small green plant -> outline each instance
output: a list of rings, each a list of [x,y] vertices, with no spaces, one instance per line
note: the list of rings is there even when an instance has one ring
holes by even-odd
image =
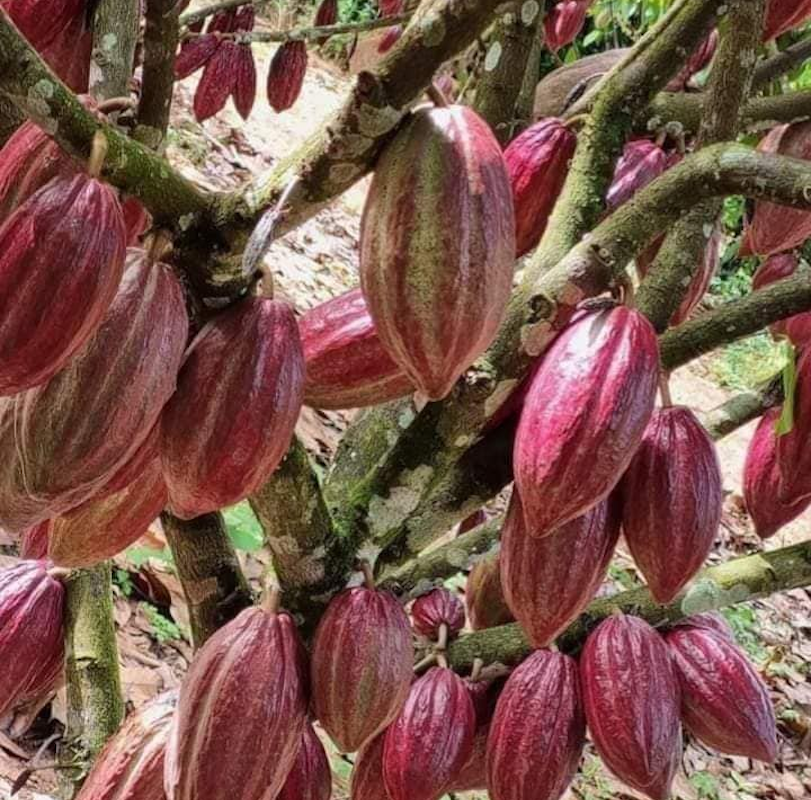
[[[731,344],[717,351],[711,363],[710,370],[714,379],[723,387],[738,390],[753,388],[769,378],[782,369],[785,363],[785,350],[781,343],[774,341],[768,333],[765,332]]]
[[[245,552],[254,552],[260,549],[264,542],[262,528],[248,502],[245,501],[226,510],[224,516],[229,536],[235,548]]]
[[[612,563],[609,568],[609,577],[618,584],[625,590],[629,590],[639,588],[642,584],[633,569],[625,568]]]
[[[130,575],[128,571],[121,569],[115,569],[113,573],[113,581],[121,590],[125,597],[130,597],[133,593],[135,588]]]
[[[763,662],[768,655],[759,635],[759,621],[755,611],[749,603],[724,609],[722,613],[732,629],[736,640],[756,662]]]
[[[144,602],[139,605],[144,613],[152,629],[152,633],[160,644],[173,640],[178,640],[186,638],[181,628],[173,621],[165,616],[155,607],[149,603]]]
[[[703,800],[720,800],[719,789],[719,783],[716,777],[704,771],[699,771],[690,776],[690,782],[696,790],[697,796]]]

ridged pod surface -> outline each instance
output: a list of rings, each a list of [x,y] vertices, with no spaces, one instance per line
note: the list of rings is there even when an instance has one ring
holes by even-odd
[[[308,310],[298,322],[306,366],[304,401],[306,405],[324,409],[338,409],[357,408],[384,403],[407,395],[413,391],[412,384],[382,346],[362,293],[359,287]]]
[[[766,13],[763,41],[768,41],[802,24],[811,14],[811,0],[767,0]]]
[[[474,707],[476,723],[473,745],[467,760],[448,788],[448,792],[477,791],[486,791],[486,758],[487,740],[492,719],[500,693],[503,687],[503,681],[473,681],[467,678],[466,683]]]
[[[811,449],[807,445],[811,431],[811,350],[801,350],[797,361],[793,416],[793,427],[789,432],[777,437],[776,446],[776,457],[779,476],[777,499],[781,502],[792,505],[811,495]]]
[[[49,382],[0,403],[0,509],[0,525],[16,531],[77,506],[101,490],[129,460],[148,437],[168,399],[172,397],[188,334],[188,322],[181,285],[167,266],[151,263],[142,250],[129,250],[124,276],[108,313],[87,346]]]
[[[451,784],[467,761],[472,750],[476,726],[476,717],[472,700],[464,681],[451,670],[441,667],[434,667],[413,683],[404,707],[386,732],[383,762],[383,773],[386,790],[392,800],[438,800]]]
[[[577,141],[574,133],[566,127],[561,119],[551,117],[538,121],[513,140],[505,150],[504,155],[510,179],[514,201],[516,232],[516,256],[521,257],[533,249],[539,242],[567,176],[570,161],[573,156]]]
[[[680,683],[682,700],[681,711],[684,724],[703,743],[725,754],[743,756],[767,762],[775,761],[777,753],[776,722],[767,687],[741,650],[731,641],[706,628],[682,626],[669,631],[665,636]]]
[[[306,43],[302,41],[288,41],[281,45],[276,51],[271,61],[267,79],[267,95],[270,106],[278,113],[286,110],[293,106],[301,92],[307,68],[308,58]]]
[[[39,51],[46,49],[77,19],[81,17],[85,10],[85,0],[8,0],[4,7],[10,18],[33,47]]]
[[[221,40],[215,52],[207,59],[202,75],[195,91],[193,106],[195,118],[198,122],[202,122],[216,114],[223,109],[229,97],[234,91],[237,77],[240,66],[240,53],[243,46],[229,40]]]
[[[568,45],[577,37],[584,25],[587,11],[594,0],[558,0],[544,18],[545,45],[550,51],[555,52]]]
[[[618,486],[622,504],[622,528],[631,553],[646,580],[653,597],[661,604],[670,603],[701,567],[712,549],[720,522],[723,500],[723,489],[720,468],[714,443],[693,412],[685,406],[671,406],[654,411],[642,442]]]
[[[99,500],[116,493],[126,488],[135,481],[139,479],[150,466],[160,455],[160,421],[158,421],[136,451],[130,458],[103,486],[98,493],[93,495],[93,500]]]
[[[436,639],[439,634],[440,626],[444,624],[447,628],[449,637],[453,637],[459,633],[465,624],[465,610],[462,602],[457,595],[442,587],[438,587],[416,599],[411,608],[412,623],[416,632],[431,639]]]
[[[343,753],[358,751],[392,722],[404,704],[412,678],[413,652],[410,625],[404,610],[393,596],[385,592],[362,587],[345,590],[333,599],[319,622],[313,642],[311,666],[312,698],[313,711],[323,727]]]
[[[184,42],[175,60],[174,71],[176,79],[181,80],[189,76],[199,69],[206,65],[218,50],[221,40],[217,35],[207,33]]]
[[[722,615],[716,612],[701,612],[703,613],[694,614],[684,618],[677,622],[673,627],[677,629],[685,628],[697,628],[705,630],[709,630],[722,637],[734,644],[735,640],[734,634],[729,624]]]
[[[169,736],[170,726],[177,703],[177,691],[169,691],[158,696],[132,714],[100,753],[75,800],[165,800],[163,782],[165,749]]]
[[[114,297],[122,275],[125,253],[125,229],[119,201],[112,189],[87,175],[55,178],[31,196],[10,215],[0,227],[0,396],[14,394],[47,381],[73,357],[97,328]]]
[[[506,165],[499,145],[487,124],[470,108],[455,105],[444,108],[423,108],[416,111],[379,158],[361,222],[360,265],[362,289],[382,344],[419,391],[429,399],[438,400],[449,393],[457,379],[491,343],[503,317],[512,286],[515,249],[513,207]]]
[[[640,444],[654,405],[659,369],[656,336],[650,323],[637,311],[622,306],[583,313],[563,331],[547,351],[534,376],[523,407],[515,440],[513,463],[516,486],[522,499],[528,534],[539,537],[553,533],[556,528],[581,515],[605,498],[618,482]]]
[[[172,512],[185,520],[241,501],[268,479],[288,450],[302,403],[304,380],[304,360],[294,313],[288,303],[250,296],[217,316],[200,331],[190,347],[178,379],[177,390],[163,412],[161,426],[161,456]]]
[[[616,209],[634,196],[637,192],[663,173],[667,167],[667,154],[661,146],[655,142],[644,139],[637,139],[627,143],[620,158],[618,159],[613,177],[606,196],[606,202],[609,209]]]
[[[670,326],[675,327],[687,320],[703,298],[717,270],[720,259],[723,240],[720,226],[715,226],[708,239],[702,255],[702,259],[690,283],[681,303],[669,321]]]
[[[330,764],[325,749],[312,725],[306,723],[294,764],[281,791],[275,800],[331,800],[332,780]]]
[[[756,291],[775,282],[792,276],[796,271],[798,264],[797,256],[792,253],[784,253],[771,256],[759,266],[752,279],[752,290]],[[811,342],[811,312],[803,312],[771,324],[769,328],[773,335],[777,336],[782,335],[788,337],[795,346],[802,347]]]
[[[654,800],[666,800],[670,795],[671,784],[681,758],[680,689],[668,647],[656,631],[641,618],[617,615],[605,620],[589,635],[580,659],[581,684],[588,727],[597,750],[603,761],[620,780]]]
[[[564,793],[575,775],[585,742],[585,719],[580,690],[577,662],[567,655],[538,649],[510,675],[501,693],[490,728],[487,744],[487,787],[491,800],[558,800]]]
[[[719,37],[717,29],[713,30],[691,55],[683,69],[666,85],[666,91],[671,92],[683,91],[687,88],[691,78],[710,64],[718,45]]]
[[[538,539],[527,532],[520,498],[514,491],[502,529],[500,555],[501,583],[507,604],[533,647],[539,648],[549,645],[585,608],[597,592],[606,574],[619,535],[620,521],[615,502],[603,501],[582,516],[563,525],[551,535]]]
[[[306,655],[293,621],[289,615],[254,607],[245,610],[211,637],[197,653],[181,685],[180,698],[166,751],[164,780],[167,800],[260,800],[277,797],[294,763],[306,723],[307,707],[307,680]],[[222,758],[224,745],[228,747],[228,758]]]
[[[38,560],[47,558],[48,542],[48,537],[50,526],[50,522],[46,521],[28,528],[23,534],[20,541],[20,558],[27,559]]]
[[[465,600],[468,618],[472,630],[481,630],[515,621],[506,601],[500,575],[500,559],[498,555],[482,558],[476,562],[468,575],[465,591]]]
[[[351,776],[350,789],[350,800],[390,800],[385,788],[383,777],[383,757],[385,741],[385,731],[364,746],[355,760]]]

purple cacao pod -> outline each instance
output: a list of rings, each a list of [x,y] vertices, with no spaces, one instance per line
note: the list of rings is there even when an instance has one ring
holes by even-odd
[[[811,15],[811,0],[767,0],[763,40],[765,42],[775,38],[790,30],[803,24]]]
[[[620,780],[654,800],[666,800],[670,795],[670,787],[681,758],[680,689],[668,647],[656,631],[640,618],[617,614],[605,620],[589,635],[580,659],[581,683],[588,727],[597,750],[603,761]]]
[[[693,628],[700,628],[704,630],[709,630],[726,639],[730,642],[734,644],[735,640],[734,634],[729,624],[720,613],[713,612],[701,612],[703,613],[694,614],[675,623],[674,628],[680,628],[684,627]]]
[[[255,103],[257,79],[256,67],[253,52],[249,45],[240,44],[236,55],[235,76],[232,94],[235,107],[242,118],[247,120]]]
[[[302,41],[289,41],[281,45],[275,53],[271,62],[267,79],[267,96],[272,109],[278,113],[282,112],[293,106],[301,93],[307,68],[308,58],[306,43]]]
[[[616,209],[632,198],[637,192],[663,173],[668,165],[668,156],[662,147],[655,142],[643,138],[628,142],[625,146],[622,155],[617,162],[613,178],[606,196],[606,204],[610,210]]]
[[[304,730],[294,764],[276,800],[331,800],[332,780],[330,764],[325,749],[312,725],[306,724]]]
[[[121,491],[143,476],[154,460],[158,459],[160,455],[160,423],[158,421],[133,455],[93,497],[94,500],[99,500]]]
[[[437,639],[441,625],[446,625],[449,638],[453,638],[465,625],[465,613],[464,606],[458,596],[441,587],[432,590],[428,593],[417,598],[414,602],[411,609],[412,622],[414,629],[417,633],[430,639]]]
[[[811,449],[806,446],[811,430],[811,350],[801,350],[797,361],[792,430],[776,438],[776,458],[779,475],[777,500],[786,504],[793,505],[805,498],[811,497]]]
[[[178,389],[164,410],[161,425],[161,456],[172,512],[186,519],[240,502],[268,479],[288,450],[303,399],[304,361],[294,313],[288,303],[250,296],[217,316],[200,331],[190,347],[178,380]]]
[[[717,224],[712,230],[703,253],[701,262],[689,285],[682,302],[669,321],[669,325],[675,327],[687,320],[703,298],[717,270],[721,255],[722,237],[721,229]]]
[[[71,21],[56,37],[49,45],[40,51],[42,58],[70,89],[77,93],[83,93],[88,90],[90,66],[93,46],[93,33],[86,23],[84,12]]]
[[[351,776],[350,789],[350,800],[390,800],[385,788],[383,777],[383,757],[385,741],[385,731],[365,745],[356,758]]]
[[[486,764],[487,742],[489,734],[489,724],[482,727],[477,727],[471,752],[467,760],[448,788],[449,792],[483,791],[487,789],[486,772]]]
[[[773,708],[766,685],[741,651],[733,642],[702,626],[681,626],[669,631],[665,636],[681,687],[681,713],[684,726],[706,745],[726,754],[743,756],[767,762],[774,762],[777,752],[776,725]]]
[[[572,43],[580,33],[584,25],[587,12],[594,0],[558,0],[544,18],[545,44],[550,51],[555,52]]]
[[[501,693],[490,728],[487,744],[487,786],[491,800],[558,800],[564,793],[574,777],[585,742],[585,721],[576,662],[570,656],[539,649],[526,659],[510,676]]]
[[[465,591],[465,602],[470,625],[473,630],[480,630],[513,622],[514,618],[506,602],[500,576],[500,557],[496,555],[476,561],[468,576]]]
[[[653,327],[639,312],[622,306],[583,313],[561,333],[545,354],[537,370],[524,403],[516,435],[513,459],[515,482],[523,504],[528,534],[538,537],[551,534],[556,528],[583,514],[606,497],[621,478],[642,439],[653,409],[658,381],[658,348]]]
[[[756,291],[779,280],[792,276],[796,271],[798,264],[798,258],[792,253],[785,253],[771,256],[759,266],[753,277],[752,284],[752,290]],[[804,347],[811,342],[811,312],[803,312],[772,324],[768,327],[774,336],[784,335],[797,347]]]
[[[692,54],[683,69],[666,85],[666,91],[677,92],[685,90],[693,76],[707,67],[711,61],[717,48],[719,37],[717,29],[713,29],[710,33]]]

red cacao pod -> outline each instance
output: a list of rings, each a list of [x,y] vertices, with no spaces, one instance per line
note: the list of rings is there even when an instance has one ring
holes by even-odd
[[[160,421],[154,425],[146,438],[133,455],[93,497],[94,500],[99,500],[121,491],[143,476],[154,460],[160,457]]]
[[[343,753],[358,751],[392,722],[403,706],[411,684],[413,655],[411,632],[407,616],[397,600],[388,593],[363,587],[356,587],[345,591],[334,598],[319,622],[313,642],[311,669],[313,710],[320,723]]]
[[[26,698],[51,685],[54,676],[61,668],[64,656],[63,645],[63,623],[64,589],[60,582],[48,574],[46,561],[22,561],[16,565],[0,572],[0,651],[3,655],[3,669],[0,678],[0,716],[11,710]]]
[[[338,4],[337,0],[321,0],[316,12],[314,20],[314,26],[319,27],[332,25],[336,23],[338,18]]]
[[[383,757],[385,741],[385,731],[365,745],[356,758],[351,776],[350,791],[350,800],[390,800],[385,788],[383,777]]]
[[[722,478],[714,443],[691,410],[681,405],[655,410],[641,443],[618,487],[622,502],[622,527],[631,554],[646,580],[652,596],[661,604],[670,603],[702,566],[712,548],[720,523],[723,498]]]
[[[567,176],[570,161],[573,156],[577,142],[575,134],[558,118],[546,118],[538,121],[513,140],[504,151],[513,194],[516,229],[516,257],[521,257],[536,247],[544,233],[547,223]]]
[[[544,647],[550,644],[586,607],[598,590],[605,576],[619,535],[620,520],[614,503],[601,502],[584,515],[562,526],[551,535],[539,539],[529,534],[525,527],[523,510],[519,495],[514,491],[502,530],[500,556],[501,581],[506,602],[527,636],[533,647]]]
[[[811,350],[800,351],[796,369],[796,382],[793,415],[793,426],[790,431],[777,437],[776,446],[776,458],[779,475],[777,500],[782,503],[793,505],[805,498],[811,497],[811,449],[806,446],[811,430]]]
[[[480,630],[505,624],[515,620],[506,602],[500,576],[500,559],[497,555],[476,561],[468,576],[465,591],[466,608],[470,625],[473,630]]]
[[[271,62],[267,79],[267,97],[272,108],[278,113],[282,112],[292,107],[300,95],[307,69],[308,57],[306,43],[302,41],[289,41],[281,45],[275,53]]]
[[[137,247],[141,239],[151,225],[152,221],[151,216],[139,200],[134,197],[128,197],[121,203],[123,219],[125,223],[127,247]]]
[[[381,38],[378,44],[377,51],[380,54],[384,54],[393,48],[402,36],[404,28],[400,25],[388,27],[385,33]]]
[[[677,92],[685,90],[693,76],[707,67],[711,61],[717,48],[719,38],[718,29],[714,29],[692,54],[683,69],[666,85],[666,91]]]
[[[625,783],[654,800],[666,800],[670,795],[670,787],[681,757],[680,689],[668,647],[656,631],[640,618],[618,615],[605,620],[589,635],[580,659],[581,684],[588,726],[598,752],[605,764]]]
[[[303,399],[304,361],[295,317],[288,303],[251,296],[222,313],[202,329],[190,347],[178,380],[178,389],[164,410],[161,425],[161,455],[172,511],[182,518],[191,518],[241,501],[267,480],[288,450]]]
[[[682,302],[669,321],[669,326],[676,326],[687,320],[704,296],[716,272],[720,261],[722,241],[722,233],[720,228],[717,224],[712,230],[703,253],[701,262],[689,285]]]
[[[7,714],[0,716],[0,730],[5,731],[11,739],[18,739],[25,735],[35,723],[39,715],[52,701],[57,693],[65,684],[64,672],[62,663],[54,663],[50,672],[50,683],[47,671],[43,676],[34,690],[25,694]]]
[[[441,587],[432,590],[428,593],[417,598],[414,602],[411,609],[412,623],[415,631],[420,635],[433,639],[437,639],[442,625],[446,626],[449,638],[453,638],[465,625],[465,613],[464,606],[458,596]]]
[[[767,688],[742,651],[733,642],[702,626],[682,626],[669,631],[665,636],[681,687],[681,714],[685,727],[705,744],[726,754],[743,756],[768,762],[774,761],[777,753],[776,726],[773,708]]]
[[[383,761],[383,774],[386,790],[392,800],[438,800],[446,791],[467,761],[472,750],[476,726],[475,712],[472,700],[464,681],[452,671],[442,667],[433,667],[413,684],[403,709],[386,732]]]
[[[312,725],[306,724],[304,730],[294,764],[276,800],[330,800],[332,785],[331,768],[325,749]]]
[[[361,222],[360,266],[362,289],[382,344],[421,393],[434,401],[447,395],[458,378],[491,343],[500,324],[512,286],[515,247],[513,211],[508,177],[501,149],[487,124],[468,107],[419,108],[387,147],[378,162]]]
[[[792,253],[785,253],[771,256],[759,266],[753,277],[752,284],[752,289],[756,291],[779,280],[792,276],[796,271],[798,264],[797,256]],[[774,336],[784,335],[797,347],[803,347],[811,341],[811,312],[803,312],[772,324],[768,327]]]
[[[807,0],[767,0],[766,17],[764,28],[763,41],[768,41],[804,23],[811,15],[811,2]]]
[[[50,522],[46,521],[32,526],[25,531],[21,538],[20,545],[20,558],[36,560],[43,559],[47,557]]]
[[[593,0],[559,0],[544,17],[545,44],[550,51],[555,52],[572,43],[580,33],[584,25],[587,12]]]
[[[573,658],[563,654],[539,649],[526,659],[509,677],[499,699],[491,725],[487,746],[487,786],[491,800],[558,800],[564,793],[574,777],[585,742],[585,720],[579,684],[578,667]]]
[[[709,630],[722,637],[734,644],[735,640],[734,634],[729,624],[722,615],[715,612],[703,612],[698,614],[694,614],[675,623],[674,628],[680,628],[684,627],[693,628],[699,628],[705,630]]]
[[[42,58],[70,89],[79,94],[88,91],[90,65],[92,53],[93,33],[86,25],[85,12],[72,19],[68,24],[53,40],[49,45],[40,51]]]
[[[70,177],[57,177],[26,200],[0,227],[0,396],[14,394],[47,381],[73,357],[97,328],[114,297],[122,275],[125,251],[125,230],[120,205],[113,189],[83,174]]]
[[[413,389],[409,380],[389,356],[380,341],[360,289],[355,289],[319,305],[308,311],[298,322],[306,365],[306,378],[304,392],[304,403],[317,408],[328,409],[359,408],[382,403],[408,395]]]
[[[177,703],[177,691],[170,691],[157,696],[130,716],[101,752],[75,800],[165,800],[163,781],[165,748],[169,738],[170,726]]]
[[[235,90],[237,77],[240,71],[242,46],[230,40],[222,40],[214,54],[206,62],[202,75],[195,91],[193,106],[196,121],[202,122],[216,114],[223,109],[229,97]]]
[[[179,702],[166,751],[165,786],[167,800],[254,800],[277,797],[293,766],[306,724],[307,706],[306,690],[307,682],[305,652],[291,616],[254,606],[245,610],[211,637],[197,653],[182,683]],[[225,743],[228,747],[228,759],[221,758]]]
[[[235,107],[243,120],[248,118],[255,102],[257,78],[255,62],[252,50],[249,45],[238,45],[236,60],[234,85],[232,94]]]
[[[39,51],[44,50],[75,20],[82,17],[85,11],[85,0],[9,0],[4,7],[10,18],[32,46]]]
[[[448,788],[449,792],[483,791],[487,789],[486,776],[486,761],[487,743],[489,732],[489,724],[482,727],[477,727],[471,752],[467,760]]]
[[[459,525],[457,536],[472,530],[487,521],[487,514],[484,509],[480,509],[466,517]]]
[[[744,467],[743,488],[744,504],[754,523],[756,534],[763,539],[768,539],[779,531],[782,527],[798,517],[811,505],[811,495],[804,496],[792,503],[782,502],[779,498],[780,474],[777,462],[777,437],[775,427],[780,415],[780,408],[768,410],[760,420],[748,447]]]
[[[183,44],[175,60],[174,69],[176,79],[181,80],[189,76],[199,69],[206,65],[218,50],[222,40],[214,34],[204,34],[188,41]]]
[[[556,528],[581,515],[605,498],[618,482],[640,443],[653,409],[658,381],[658,349],[655,332],[649,322],[637,311],[621,306],[585,312],[566,328],[547,351],[534,376],[524,404],[516,435],[513,462],[516,486],[523,502],[528,534],[539,537],[552,533]]]
[[[668,156],[662,147],[655,142],[643,138],[628,142],[625,146],[622,155],[617,162],[611,184],[606,195],[607,208],[614,210],[632,198],[637,192],[663,173],[668,165]]]
[[[404,9],[404,0],[378,0],[379,11],[381,16],[385,17],[397,15],[402,13]]]

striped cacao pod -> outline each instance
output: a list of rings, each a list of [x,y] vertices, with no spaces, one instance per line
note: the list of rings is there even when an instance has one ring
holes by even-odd
[[[609,210],[614,210],[629,200],[639,191],[664,172],[668,165],[668,155],[658,143],[644,139],[637,139],[627,143],[620,158],[618,159],[612,180],[606,195],[606,203]]]
[[[234,91],[236,80],[240,67],[240,54],[242,46],[230,40],[221,40],[216,51],[207,61],[195,91],[193,106],[195,118],[200,123],[215,115],[223,109],[229,97]]]
[[[135,247],[139,246],[144,234],[151,227],[152,219],[149,213],[138,199],[134,197],[128,197],[123,200],[121,205],[123,218],[125,223],[127,247]]]
[[[811,448],[806,446],[811,434],[811,351],[799,351],[796,369],[796,382],[793,413],[793,426],[789,432],[776,437],[776,458],[779,475],[777,501],[791,505],[811,496]]]
[[[10,18],[35,50],[41,51],[47,48],[77,19],[81,19],[85,12],[85,0],[8,0],[4,7]]]
[[[714,632],[717,635],[726,639],[731,643],[735,644],[735,638],[731,627],[721,614],[714,612],[702,612],[682,619],[673,625],[674,629],[687,628],[697,628]]]
[[[811,15],[811,0],[767,0],[766,17],[764,28],[763,41],[768,41],[804,23]]]
[[[303,399],[304,360],[294,312],[287,303],[253,296],[240,301],[203,327],[191,345],[178,380],[177,390],[165,409],[161,420],[161,459],[169,493],[169,505],[176,516],[187,519],[240,502],[269,479],[289,447]]]
[[[545,45],[550,51],[555,52],[572,43],[577,37],[583,28],[588,10],[594,0],[558,0],[544,18]]]
[[[40,51],[42,58],[70,89],[79,94],[88,91],[90,67],[93,45],[93,33],[87,24],[86,13],[82,13],[71,20],[49,45]]]
[[[465,591],[465,598],[467,613],[470,625],[473,630],[480,630],[513,622],[514,618],[506,602],[500,574],[500,557],[496,555],[480,559],[476,562],[468,575]]]
[[[442,625],[446,625],[448,637],[452,638],[460,632],[465,623],[465,613],[464,606],[458,596],[452,593],[443,587],[439,587],[416,599],[411,608],[412,625],[417,633],[430,639],[437,639]]]
[[[486,761],[487,741],[492,720],[504,682],[500,680],[496,681],[475,681],[468,679],[466,684],[474,706],[476,725],[473,747],[467,760],[449,788],[448,792],[483,791],[487,789],[486,770]]]
[[[792,253],[785,253],[771,256],[759,266],[753,277],[751,288],[755,291],[782,279],[790,277],[795,273],[798,266],[798,260],[796,255]],[[769,325],[770,332],[775,336],[785,336],[797,347],[802,347],[811,342],[811,312],[803,312]]]
[[[448,395],[457,379],[492,342],[503,316],[512,286],[515,248],[513,209],[507,172],[500,146],[486,123],[468,107],[419,108],[384,151],[377,164],[361,222],[360,266],[362,289],[382,344],[421,393],[433,401]]]
[[[93,497],[93,500],[100,500],[123,490],[142,477],[154,460],[158,459],[160,455],[160,421],[158,421],[133,455]]]
[[[701,261],[689,285],[682,302],[669,321],[670,326],[675,327],[687,320],[705,295],[716,272],[720,261],[723,240],[720,226],[716,225],[712,229],[706,244]]]
[[[274,54],[270,66],[267,79],[267,95],[269,103],[275,112],[280,113],[293,106],[301,93],[307,68],[308,58],[306,43],[302,41],[288,41],[281,45]]]
[[[306,723],[294,764],[276,800],[331,800],[332,780],[330,764],[325,749],[312,725]]]
[[[351,776],[350,789],[350,800],[390,800],[385,788],[383,777],[383,757],[385,741],[385,731],[365,745],[356,758]]]
[[[623,782],[654,800],[668,800],[670,787],[681,758],[680,689],[668,647],[656,631],[640,618],[617,614],[605,620],[589,635],[580,659],[581,684],[588,727],[599,755],[612,772]]]
[[[177,80],[184,79],[206,65],[218,50],[222,40],[216,35],[207,33],[183,43],[174,63],[174,72]]]
[[[585,312],[566,328],[546,352],[534,376],[522,410],[515,441],[513,464],[516,484],[524,509],[528,534],[539,537],[553,533],[556,528],[581,515],[605,498],[618,482],[643,438],[654,404],[659,372],[657,339],[651,324],[637,311],[622,306]]]

